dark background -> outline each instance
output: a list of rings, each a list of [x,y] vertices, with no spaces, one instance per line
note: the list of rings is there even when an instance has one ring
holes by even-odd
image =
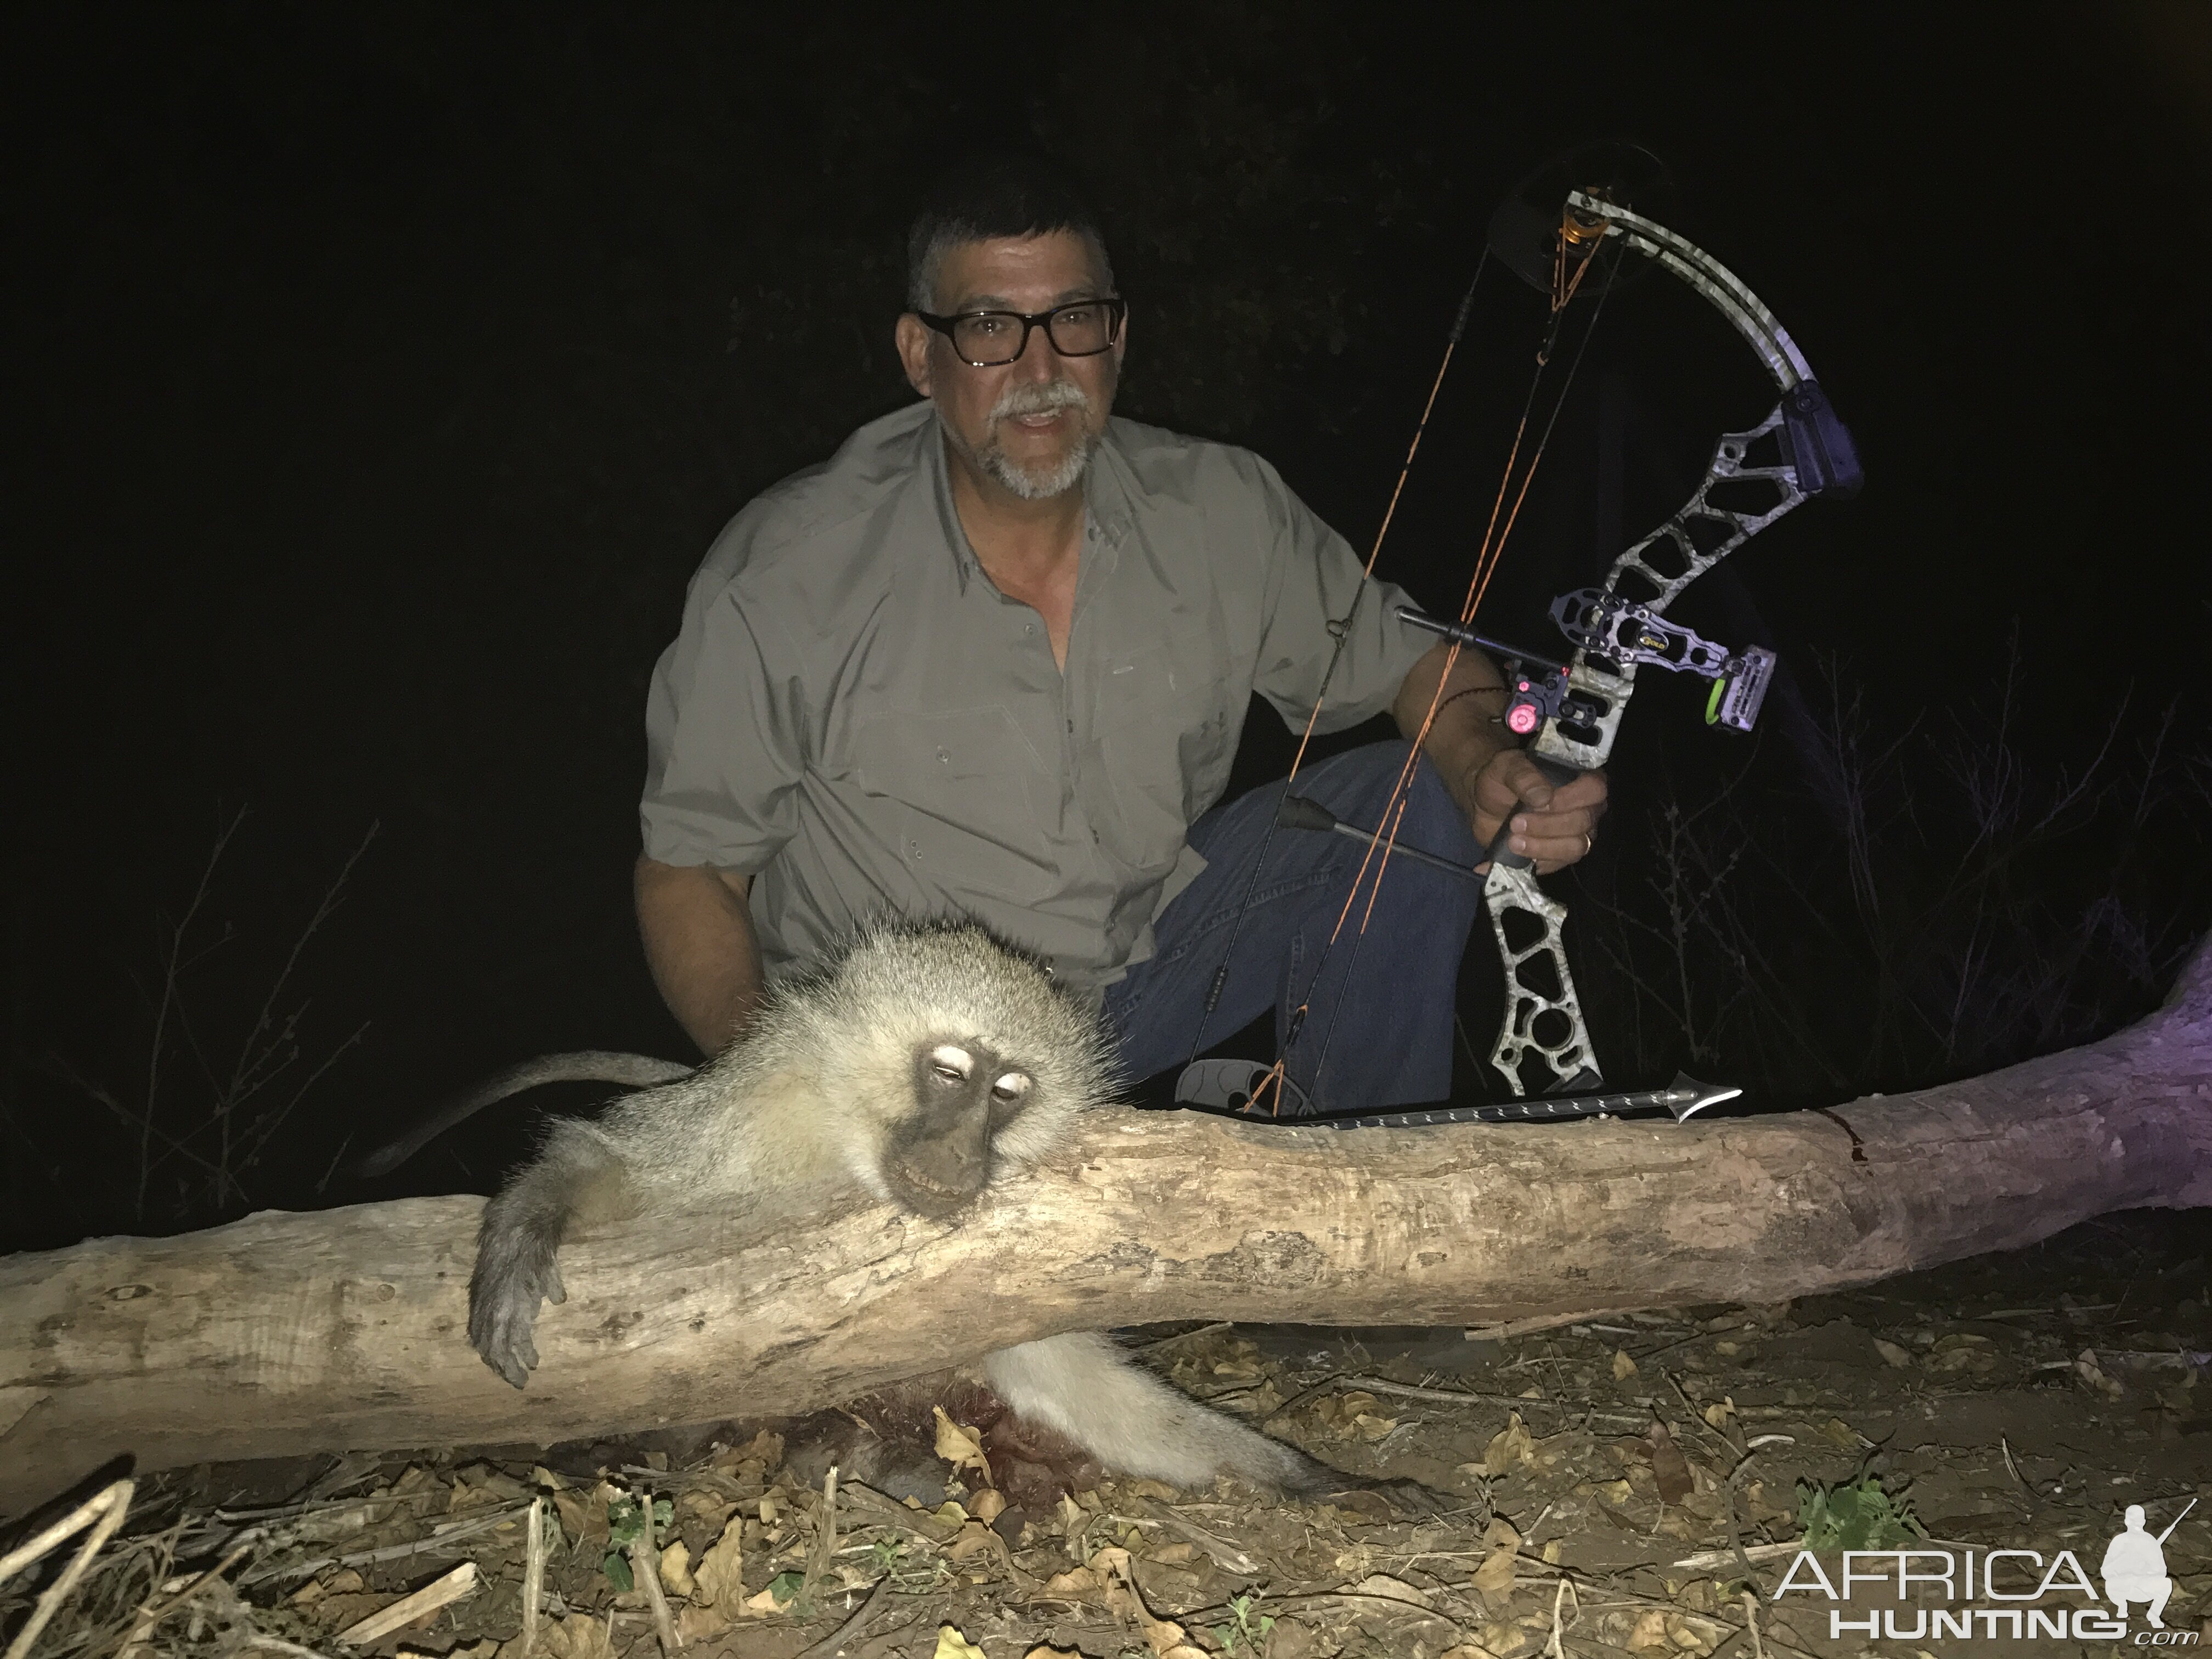
[[[1651,684],[1629,720],[1600,855],[1560,884],[1601,1051],[1624,1085],[1700,1066],[1790,1106],[1968,1073],[2105,1030],[2151,1005],[2207,911],[2203,469],[2210,27],[2196,6],[1450,8],[1205,3],[986,18],[894,8],[356,7],[19,8],[6,27],[9,773],[0,1243],[39,1245],[363,1195],[332,1169],[454,1084],[531,1053],[586,1046],[686,1052],[643,972],[629,907],[644,684],[707,543],[747,497],[908,397],[889,344],[913,192],[956,145],[1048,145],[1094,187],[1133,318],[1125,412],[1256,447],[1363,550],[1373,532],[1494,202],[1547,155],[1596,135],[1634,137],[1675,169],[1674,225],[1741,273],[1785,321],[1857,435],[1871,483],[1853,505],[1808,504],[1690,592],[1675,614],[1714,636],[1777,647],[1792,672],[1756,740],[1707,732],[1698,685]],[[1482,620],[1542,648],[1545,604],[1680,504],[1720,430],[1759,420],[1772,389],[1705,303],[1656,276],[1613,300]],[[1542,301],[1492,272],[1380,567],[1434,607],[1455,609],[1541,325]],[[489,1187],[528,1119],[512,1107],[374,1192]],[[1478,947],[1463,987],[1471,1050],[1487,1050],[1496,967]],[[1270,716],[1249,726],[1240,781],[1279,774],[1289,744]],[[335,909],[308,924],[373,824]]]

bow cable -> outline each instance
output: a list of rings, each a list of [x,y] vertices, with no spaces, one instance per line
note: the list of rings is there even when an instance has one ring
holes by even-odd
[[[1589,268],[1601,230],[1573,239],[1563,225],[1552,301],[1552,318],[1515,438],[1460,620],[1470,625],[1495,573],[1602,312],[1612,286],[1611,273],[1599,287],[1596,301],[1529,459],[1502,527],[1497,524],[1540,381],[1556,346],[1563,317]],[[1444,666],[1382,815],[1389,829],[1371,842],[1328,943],[1317,957],[1307,988],[1310,999],[1355,902],[1377,848],[1382,854],[1354,939],[1346,982],[1356,973],[1358,953],[1387,868],[1423,750],[1462,647],[1455,640],[1447,650]],[[1276,1115],[1279,1115],[1280,1089],[1288,1050],[1297,1041],[1310,1005],[1302,1000],[1274,1066],[1252,1095],[1255,1106],[1261,1091],[1274,1086]],[[1343,1004],[1340,994],[1331,1012],[1310,1085],[1316,1093]],[[1567,248],[1574,240],[1590,242],[1575,258],[1570,276]]]
[[[1598,301],[1515,489],[1513,483],[1547,369],[1556,350],[1565,314],[1603,243],[1604,222],[1571,213],[1564,216],[1555,257],[1550,318],[1461,611],[1462,624],[1470,623],[1493,576],[1611,289],[1611,275],[1600,286]],[[1372,866],[1375,875],[1354,939],[1351,971],[1356,971],[1358,950],[1406,810],[1407,793],[1462,647],[1454,641],[1404,766],[1382,808],[1383,830],[1370,840],[1326,946],[1317,957],[1306,995],[1292,1012],[1277,1060],[1248,1098],[1252,1110],[1272,1087],[1275,1094],[1272,1111],[1279,1115],[1286,1055],[1302,1034],[1312,994]],[[1285,784],[1294,781],[1316,730],[1326,698],[1450,362],[1464,331],[1475,291],[1490,257],[1487,246],[1458,311],[1439,367],[1346,616],[1328,626],[1335,644]],[[1235,946],[1278,823],[1270,819],[1194,1034],[1190,1058],[1195,1060],[1208,1021],[1224,990]],[[1341,1006],[1339,997],[1314,1074],[1317,1085]]]
[[[1476,291],[1489,261],[1490,251],[1486,243],[1475,272],[1462,300],[1409,447],[1345,617],[1327,625],[1335,642],[1285,783],[1294,782],[1313,735],[1351,630],[1395,516],[1395,510],[1455,350],[1462,339]],[[1206,1027],[1224,991],[1235,948],[1278,823],[1270,817],[1219,962],[1210,982],[1185,1065],[1194,1060],[1203,1042]]]

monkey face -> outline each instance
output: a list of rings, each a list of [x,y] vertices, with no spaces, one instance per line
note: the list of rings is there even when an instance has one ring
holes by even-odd
[[[1006,1062],[993,1048],[972,1042],[925,1040],[913,1054],[910,1101],[888,1137],[882,1172],[894,1198],[907,1207],[934,1218],[955,1213],[982,1191],[992,1174],[994,1138],[1023,1112],[1035,1085],[1028,1071]]]

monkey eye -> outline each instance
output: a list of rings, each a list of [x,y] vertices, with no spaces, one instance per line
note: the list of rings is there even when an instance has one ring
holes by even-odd
[[[1031,1080],[1025,1075],[1017,1073],[1009,1073],[998,1079],[992,1087],[992,1094],[994,1099],[1000,1102],[1012,1102],[1024,1097],[1031,1086]]]
[[[967,1081],[974,1071],[974,1060],[966,1051],[949,1044],[934,1048],[928,1056],[931,1067],[938,1077],[948,1082],[961,1083]]]

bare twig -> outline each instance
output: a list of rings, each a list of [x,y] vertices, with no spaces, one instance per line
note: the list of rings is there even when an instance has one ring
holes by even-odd
[[[827,1636],[793,1656],[793,1659],[821,1659],[837,1651],[848,1638],[859,1633],[886,1601],[893,1588],[894,1579],[889,1574],[876,1584],[862,1604]]]
[[[0,1559],[1,1583],[79,1531],[89,1528],[89,1535],[74,1559],[40,1596],[28,1619],[8,1649],[3,1659],[24,1659],[39,1633],[45,1628],[127,1514],[136,1484],[127,1478],[107,1486],[21,1546]]]
[[[642,1495],[643,1526],[638,1536],[631,1541],[629,1548],[634,1578],[642,1591],[649,1607],[664,1659],[671,1659],[681,1648],[659,1575],[659,1553],[653,1542],[653,1496],[648,1492]]]
[[[1563,1575],[1558,1579],[1552,1613],[1552,1627],[1544,1652],[1545,1659],[1565,1659],[1562,1644],[1563,1628],[1561,1608],[1563,1599],[1571,1594],[1576,1598],[1577,1620],[1581,1612],[1579,1595],[1570,1578]]]
[[[545,1499],[541,1496],[532,1499],[528,1513],[522,1601],[522,1621],[517,1659],[530,1659],[535,1650],[544,1583],[545,1553],[544,1527]]]
[[[147,1187],[154,1164],[151,1151],[161,1066],[166,1048],[168,1021],[179,1006],[185,939],[210,890],[215,871],[228,845],[246,818],[246,810],[241,806],[219,832],[182,918],[171,928],[163,967],[163,978],[148,1060],[134,1212],[141,1221],[144,1220]]]
[[[341,1646],[366,1647],[416,1620],[472,1594],[477,1587],[477,1567],[473,1560],[465,1562],[416,1590],[362,1620],[337,1634],[335,1639]]]

